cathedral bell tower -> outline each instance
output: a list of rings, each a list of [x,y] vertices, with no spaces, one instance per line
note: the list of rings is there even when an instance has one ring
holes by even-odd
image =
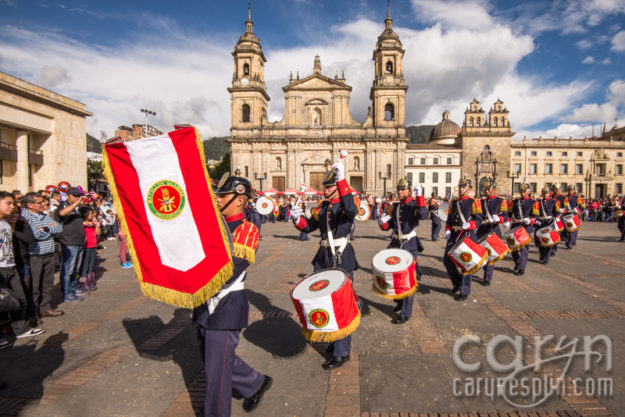
[[[372,102],[373,123],[375,127],[405,127],[405,96],[408,88],[405,84],[403,72],[403,60],[404,50],[399,37],[392,28],[392,20],[390,16],[390,5],[387,5],[387,16],[385,20],[385,29],[379,37],[372,58],[375,63],[375,76],[370,94]]]
[[[231,98],[231,130],[238,128],[245,129],[260,127],[267,121],[267,103],[270,99],[266,91],[264,76],[264,65],[266,61],[260,42],[253,31],[253,23],[251,19],[251,10],[248,6],[248,18],[245,23],[246,29],[237,43],[232,54],[234,58],[234,71],[232,81],[232,86],[228,88]]]

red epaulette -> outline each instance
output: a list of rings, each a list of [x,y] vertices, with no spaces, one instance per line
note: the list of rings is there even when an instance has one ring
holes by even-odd
[[[242,224],[236,228],[233,234],[233,243],[234,249],[233,256],[246,259],[252,265],[255,261],[255,254],[259,241],[259,232],[257,228],[253,223],[243,220]]]

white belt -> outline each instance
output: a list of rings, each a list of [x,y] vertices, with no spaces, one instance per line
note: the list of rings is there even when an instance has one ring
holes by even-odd
[[[393,237],[394,238],[398,240],[405,241],[407,241],[417,236],[416,229],[414,229],[414,230],[407,234],[403,234],[401,238],[401,240],[398,234],[394,234]]]
[[[334,245],[332,245],[336,248],[339,248],[337,252],[337,253],[341,254],[342,253],[349,242],[349,238],[348,237],[345,237],[341,238],[337,238],[333,239]],[[321,239],[319,243],[322,247],[330,248],[332,247],[327,239]]]
[[[207,300],[207,304],[209,315],[212,314],[217,307],[221,299],[222,299],[231,292],[236,291],[244,290],[245,286],[244,278],[246,273],[244,270],[232,283],[226,287],[221,289],[216,295]]]

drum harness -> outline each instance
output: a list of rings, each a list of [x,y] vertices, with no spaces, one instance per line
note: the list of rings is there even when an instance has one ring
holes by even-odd
[[[489,199],[487,198],[482,201],[484,201],[484,205],[483,205],[488,219],[489,221],[489,223],[498,223],[498,221],[496,222],[495,220],[491,215],[489,207]]]
[[[393,237],[399,240],[401,248],[404,244],[412,238],[417,236],[416,227],[407,234],[403,234],[401,228],[402,230],[400,218],[401,202],[397,206],[396,216],[397,232]]]
[[[519,199],[515,201],[518,201],[518,208],[519,212],[516,214],[518,214],[518,218],[516,219],[518,223],[522,223],[526,218],[523,215],[522,201],[523,200]]]
[[[221,299],[222,299],[231,292],[245,290],[245,284],[244,279],[247,271],[243,271],[232,283],[227,286],[222,287],[218,293],[214,296],[210,298],[206,301],[207,306],[209,315],[212,314],[217,307]]]
[[[542,197],[540,201],[539,200],[540,212],[541,216],[539,216],[540,219],[546,221],[544,226],[548,226],[552,224],[554,222],[549,222],[549,220],[553,220],[553,216],[548,216],[545,209],[544,205],[544,201],[545,201]]]
[[[325,247],[329,247],[331,251],[333,259],[333,267],[336,268],[336,265],[342,263],[342,254],[344,250],[349,242],[349,235],[342,238],[334,239],[333,235],[332,230],[329,223],[329,205],[326,212],[327,239],[322,239],[320,242],[320,246]]]

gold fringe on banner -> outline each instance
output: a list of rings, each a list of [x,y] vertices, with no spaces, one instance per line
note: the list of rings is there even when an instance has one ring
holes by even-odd
[[[114,203],[117,210],[117,214],[126,238],[135,273],[140,284],[143,294],[149,297],[177,307],[186,308],[194,308],[202,304],[217,293],[233,274],[234,267],[232,261],[232,253],[228,236],[219,211],[216,205],[215,198],[206,167],[203,146],[195,128],[196,142],[210,193],[212,202],[220,227],[221,235],[228,254],[228,261],[207,284],[193,293],[187,293],[144,282],[142,272],[137,254],[129,228],[116,184],[115,178],[112,171],[105,146],[102,152],[102,161],[104,174],[109,184]]]
[[[381,291],[374,283],[371,288],[373,292],[382,297],[389,300],[400,300],[408,297],[413,295],[418,287],[418,283],[409,291],[405,293],[394,295],[387,294]]]
[[[501,260],[510,252],[509,249],[506,249],[506,251],[498,257],[498,258],[488,262],[488,265],[493,265],[497,262]]]
[[[337,340],[343,339],[351,334],[356,330],[359,325],[361,316],[361,312],[358,312],[357,315],[348,326],[344,328],[337,331],[331,332],[323,332],[305,329],[303,327],[302,333],[307,341],[318,343],[333,342]]]
[[[488,252],[486,252],[482,257],[480,261],[477,265],[470,270],[461,274],[465,275],[469,275],[472,274],[480,269],[489,257]]]

